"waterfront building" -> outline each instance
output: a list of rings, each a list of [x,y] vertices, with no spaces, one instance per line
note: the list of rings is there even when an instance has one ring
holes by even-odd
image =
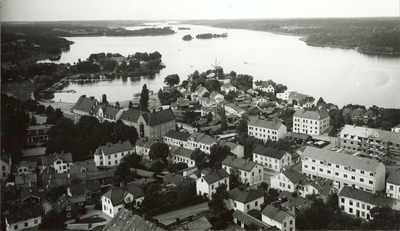
[[[99,103],[93,96],[89,97],[86,97],[86,95],[81,95],[76,104],[72,107],[72,111],[74,115],[75,121],[76,122],[78,122],[82,116],[94,116],[95,114],[95,110]]]

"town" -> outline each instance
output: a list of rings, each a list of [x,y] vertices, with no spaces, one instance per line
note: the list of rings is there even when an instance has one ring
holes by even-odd
[[[140,92],[134,93],[137,97],[125,106],[120,102],[110,103],[104,93],[101,99],[88,95],[81,95],[73,107],[65,110],[29,100],[25,102],[2,93],[2,142],[1,165],[1,196],[2,229],[13,231],[37,228],[41,230],[200,230],[266,230],[379,229],[398,229],[400,210],[400,121],[399,110],[350,104],[340,108],[332,103],[298,92],[272,80],[253,82],[253,76],[226,72],[217,64],[213,69],[201,73],[196,71],[182,81],[177,74],[165,76],[165,86],[153,95],[145,84]]]

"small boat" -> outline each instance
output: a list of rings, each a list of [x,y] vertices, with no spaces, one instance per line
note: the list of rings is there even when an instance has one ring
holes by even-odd
[[[248,64],[248,62],[244,62],[244,64]]]

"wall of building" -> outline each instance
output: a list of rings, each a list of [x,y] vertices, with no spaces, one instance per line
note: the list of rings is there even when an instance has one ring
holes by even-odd
[[[400,200],[400,185],[396,185],[391,183],[386,183],[386,192],[387,196],[395,199]]]
[[[31,218],[26,220],[20,221],[13,223],[9,224],[7,220],[6,218],[6,230],[9,231],[17,231],[32,228],[38,226],[41,222],[42,216],[37,216],[39,217]]]

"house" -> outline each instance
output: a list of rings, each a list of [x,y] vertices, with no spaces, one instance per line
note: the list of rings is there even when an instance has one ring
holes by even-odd
[[[13,212],[10,214],[5,216],[5,225],[6,231],[16,231],[28,229],[31,229],[37,226],[41,223],[43,212],[42,205],[38,205],[30,209],[26,209]]]
[[[100,166],[114,166],[119,164],[121,160],[125,155],[130,154],[134,151],[132,145],[129,141],[121,142],[114,144],[107,143],[107,145],[98,147],[94,154],[94,161],[97,167]]]
[[[101,192],[101,186],[99,182],[100,181],[94,180],[92,181],[84,181],[79,184],[73,185],[68,186],[67,190],[67,194],[70,198],[70,200],[76,204],[78,206],[83,206],[87,204],[91,204],[95,203],[96,200],[100,198]]]
[[[268,140],[277,141],[286,137],[287,131],[287,127],[280,122],[274,121],[261,120],[256,118],[252,118],[248,123],[248,135],[264,141],[265,142]]]
[[[271,227],[271,226],[247,214],[242,212],[239,210],[235,210],[232,214],[233,222],[242,228],[246,230],[253,230],[256,226],[257,230],[276,230],[275,227]]]
[[[386,183],[386,194],[387,196],[395,199],[400,200],[400,173],[398,172],[391,172],[388,177]]]
[[[27,173],[27,174],[15,176],[15,186],[19,189],[30,187],[31,187],[32,184],[36,184],[37,182],[37,177],[35,173]]]
[[[227,113],[232,114],[238,117],[241,117],[246,111],[244,110],[240,107],[235,104],[231,103],[228,103],[224,105],[224,108]]]
[[[291,192],[286,191],[282,191],[279,195],[278,197],[281,202],[281,204],[280,204],[284,210],[295,216],[302,210],[310,208],[313,202],[313,201],[304,197],[297,196],[293,196]]]
[[[48,132],[53,125],[49,125],[45,124],[46,125],[42,125],[28,126],[27,131],[26,137],[27,139],[27,144],[40,144],[44,143],[48,141]]]
[[[88,160],[84,161],[80,161],[74,162],[70,165],[70,169],[69,173],[72,175],[76,173],[90,172],[94,172],[97,171],[97,168],[94,161],[92,160]]]
[[[307,182],[307,176],[304,175],[294,170],[290,169],[289,169],[273,176],[271,176],[271,188],[274,188],[280,190],[280,191],[297,192],[298,188],[298,186],[302,184],[303,183]]]
[[[54,208],[58,215],[64,219],[72,219],[81,214],[84,214],[85,212],[85,208],[76,206],[70,199],[70,198],[65,195],[63,195],[58,199]]]
[[[222,162],[222,168],[226,170],[230,175],[236,175],[238,179],[241,183],[246,184],[252,185],[260,182],[263,181],[263,167],[255,162],[248,160],[250,159],[245,159],[237,158],[237,157],[233,155],[233,156],[228,155]]]
[[[152,178],[156,178],[157,174],[154,172],[141,169],[134,168],[130,168],[130,172],[135,175],[146,179]]]
[[[194,93],[193,92],[191,99],[192,97],[192,101],[193,100],[198,97],[201,98],[205,95],[203,94],[209,93],[209,92],[206,88],[201,85],[199,85],[196,89]]]
[[[34,173],[37,167],[37,163],[36,162],[24,161],[20,161],[17,165],[17,174],[20,175],[30,173]]]
[[[323,149],[307,146],[302,156],[302,172],[311,178],[320,177],[333,180],[338,186],[336,187],[340,188],[344,186],[353,186],[359,189],[370,192],[374,192],[384,190],[385,186],[385,165],[381,162],[375,159],[361,157]]]
[[[72,154],[70,153],[65,153],[64,155],[63,151],[61,154],[57,153],[49,154],[51,155],[41,157],[43,169],[44,170],[47,168],[52,168],[54,169],[56,173],[60,173],[69,172],[70,166],[73,161],[72,158]]]
[[[256,96],[258,94],[257,91],[256,91],[252,88],[251,88],[247,90],[246,93],[251,96]]]
[[[391,128],[391,132],[395,132],[400,133],[400,124],[396,125],[395,127]]]
[[[215,91],[214,91],[210,94],[209,98],[213,99],[217,104],[218,104],[223,101],[225,101],[225,99],[223,95]]]
[[[17,199],[16,200],[17,203],[21,208],[30,209],[41,202],[41,195],[38,190],[36,186],[36,184],[31,183],[30,186],[23,188],[20,189],[20,193]]]
[[[288,100],[287,100],[289,104],[291,104],[296,108],[307,108],[312,107],[313,103],[314,102],[312,97],[311,96],[295,92],[291,92],[289,95]]]
[[[216,192],[216,188],[222,184],[225,184],[227,187],[227,191],[229,191],[229,174],[223,169],[218,169],[220,170],[213,171],[206,174],[207,173],[202,173],[200,177],[196,181],[196,189],[197,195],[200,195],[206,197],[211,200],[212,199],[212,195]]]
[[[192,105],[190,105],[194,102],[189,101],[189,100],[182,97],[178,97],[180,98],[177,98],[176,102],[171,103],[171,106],[172,110],[185,110],[189,109]]]
[[[297,92],[292,90],[291,90],[287,90],[282,93],[277,93],[276,96],[278,99],[286,100],[287,102],[289,99],[289,95],[293,92]]]
[[[10,173],[11,165],[12,167],[12,162],[11,157],[5,154],[1,154],[1,158],[0,162],[1,170],[0,176],[1,182],[7,178]]]
[[[267,81],[256,81],[255,84],[255,89],[257,89],[267,93],[270,92],[273,94],[274,94],[275,90],[274,86],[273,86]]]
[[[297,144],[305,144],[309,141],[311,141],[312,137],[312,136],[307,134],[294,132],[288,132],[286,137],[291,141],[295,142]]]
[[[333,180],[319,177],[317,179],[301,182],[298,187],[297,194],[300,196],[305,197],[308,195],[318,195],[324,202],[325,204],[328,200],[329,196],[333,194],[338,192],[339,190],[336,183],[333,182]]]
[[[201,98],[200,102],[202,107],[216,107],[217,103],[216,102],[213,98],[209,98],[203,97],[205,98]]]
[[[146,159],[150,159],[149,155],[150,151],[151,148],[153,144],[157,143],[157,141],[152,139],[141,138],[136,141],[135,147],[136,153],[140,156],[141,156]]]
[[[271,226],[276,226],[279,230],[284,231],[294,231],[295,229],[295,217],[291,214],[279,208],[277,208],[272,205],[269,205],[261,212],[262,216],[262,221],[267,224]]]
[[[351,187],[345,186],[339,191],[338,197],[339,206],[342,211],[348,214],[356,216],[356,217],[368,220],[373,219],[370,212],[372,208],[377,207],[375,206],[381,207],[385,207],[387,206],[393,209],[398,210],[400,209],[400,202],[393,198],[385,197],[379,195],[374,193],[368,192]]]
[[[314,111],[302,109],[298,109],[293,115],[293,131],[299,133],[314,135],[320,135],[322,134],[329,128],[330,124],[330,117],[327,111],[323,110]]]
[[[235,91],[238,89],[235,89],[237,88],[228,83],[226,83],[221,86],[221,91],[225,92],[225,94],[227,94],[231,91],[237,92]]]
[[[205,135],[201,133],[196,132],[192,134],[191,134],[187,140],[187,144],[186,148],[192,150],[194,150],[198,148],[202,151],[208,154],[212,153],[211,152],[211,146],[217,143],[217,141],[213,138],[211,136]]]
[[[123,209],[127,204],[132,205],[137,208],[142,202],[144,198],[144,193],[142,189],[138,186],[132,183],[128,183],[126,186],[122,185],[122,187],[113,187],[104,194],[103,194],[101,198],[102,204],[102,212],[108,216],[113,217],[117,214],[119,210]]]
[[[252,105],[259,106],[263,104],[268,103],[268,99],[262,96],[259,96],[252,98]]]
[[[243,186],[240,186],[236,188],[229,191],[228,202],[228,209],[231,209],[238,210],[244,213],[248,213],[251,210],[261,210],[261,206],[264,202],[264,193],[263,189],[247,189]]]
[[[112,122],[114,122],[118,120],[121,115],[123,111],[124,110],[116,107],[115,107],[104,105],[98,105],[95,109],[95,115],[97,119],[101,122],[107,121]]]
[[[86,95],[81,95],[76,104],[72,107],[72,111],[74,115],[75,119],[75,122],[78,122],[82,116],[91,116],[95,115],[95,110],[97,106],[100,103],[93,97],[86,97]]]
[[[191,167],[195,166],[195,161],[196,160],[192,159],[192,155],[194,151],[194,150],[187,149],[174,146],[170,150],[170,158],[171,162],[175,164],[180,162],[185,163],[189,166],[187,167]]]
[[[222,140],[221,139],[218,143],[219,145],[223,147],[225,146],[229,147],[231,152],[236,155],[237,158],[243,158],[244,156],[244,146],[239,144],[228,141]]]
[[[280,172],[284,167],[293,165],[292,164],[291,156],[288,152],[276,149],[275,148],[265,147],[258,145],[257,145],[255,149],[253,151],[253,161],[261,165],[266,169],[272,170],[278,172]]]

